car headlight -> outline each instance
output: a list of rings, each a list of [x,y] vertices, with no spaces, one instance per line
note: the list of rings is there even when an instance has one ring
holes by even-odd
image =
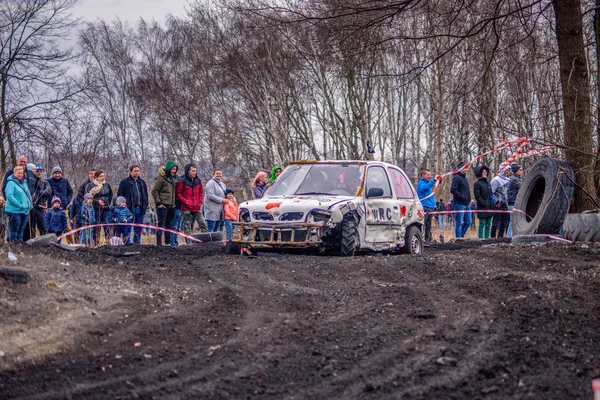
[[[331,214],[322,210],[315,210],[317,209],[310,211],[308,218],[307,217],[307,222],[321,223],[325,223],[329,221],[331,217]]]
[[[242,222],[247,222],[247,223],[251,222],[250,214],[248,209],[242,208],[239,212],[239,221]]]

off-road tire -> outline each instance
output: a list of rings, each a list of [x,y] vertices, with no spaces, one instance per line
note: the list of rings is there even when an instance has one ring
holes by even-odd
[[[240,255],[241,251],[241,244],[234,242],[228,241],[225,247],[225,253],[229,255]]]
[[[358,222],[356,214],[352,212],[350,212],[343,217],[341,224],[341,230],[340,235],[341,239],[340,252],[340,256],[344,257],[349,256],[353,256],[358,245],[359,245]]]
[[[423,250],[423,238],[421,230],[417,226],[413,225],[407,229],[405,236],[405,244],[402,249],[402,253],[409,254],[422,254]]]
[[[575,213],[571,214],[567,214],[563,226],[563,237],[574,242],[578,241],[589,242],[596,242],[600,241],[600,213]]]
[[[562,226],[573,198],[575,176],[572,168],[569,164],[550,158],[545,158],[538,161],[527,171],[515,202],[515,209],[526,212],[513,211],[512,216],[512,222],[514,235],[550,234],[557,234]]]
[[[29,280],[29,275],[28,271],[22,268],[14,267],[8,267],[0,266],[0,277],[4,278],[5,280],[10,281],[14,283],[27,283]]]

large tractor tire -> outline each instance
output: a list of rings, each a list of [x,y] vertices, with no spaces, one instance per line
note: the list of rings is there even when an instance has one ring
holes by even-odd
[[[560,230],[567,214],[573,198],[575,176],[572,168],[569,164],[550,158],[545,158],[536,162],[526,173],[524,180],[515,202],[515,210],[512,214],[512,222],[514,235],[557,234]]]
[[[578,241],[589,242],[596,242],[600,241],[600,213],[573,213],[566,216],[563,227],[563,237],[574,242]]]
[[[351,212],[344,216],[341,225],[341,236],[340,255],[344,257],[347,256],[354,256],[355,251],[359,244],[358,219],[355,213]]]

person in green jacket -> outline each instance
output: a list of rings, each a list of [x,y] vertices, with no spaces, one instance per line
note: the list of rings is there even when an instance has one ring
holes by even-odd
[[[178,165],[173,161],[167,160],[164,167],[159,167],[159,173],[155,180],[151,193],[157,208],[158,227],[170,229],[175,215],[176,207],[176,195],[177,177]],[[163,230],[157,229],[156,235],[157,245],[162,246]],[[164,235],[166,245],[170,245],[171,234],[166,231]]]
[[[33,207],[32,202],[32,197],[24,177],[25,175],[25,170],[21,165],[14,168],[13,176],[8,177],[7,183],[5,191],[6,197],[6,201],[5,212],[9,219],[9,242],[22,241],[25,228],[28,220],[29,212]]]
[[[270,177],[267,181],[267,185],[270,186],[273,184],[281,173],[282,172],[282,168],[279,166],[274,166],[271,171],[271,175]]]

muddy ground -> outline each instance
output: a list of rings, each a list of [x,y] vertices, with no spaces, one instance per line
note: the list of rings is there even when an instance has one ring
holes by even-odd
[[[139,398],[180,399],[271,398],[275,399],[386,398],[419,399],[576,399],[591,398],[591,380],[600,374],[600,246],[567,245],[558,243],[513,246],[506,242],[465,242],[434,245],[423,255],[361,256],[350,258],[267,254],[254,258],[224,255],[219,245],[207,244],[176,248],[137,247],[96,249],[71,253],[58,249],[13,248],[19,260],[17,264],[30,269],[31,281],[25,285],[0,281],[0,398],[97,399]],[[124,258],[122,252],[138,251],[142,254]]]

